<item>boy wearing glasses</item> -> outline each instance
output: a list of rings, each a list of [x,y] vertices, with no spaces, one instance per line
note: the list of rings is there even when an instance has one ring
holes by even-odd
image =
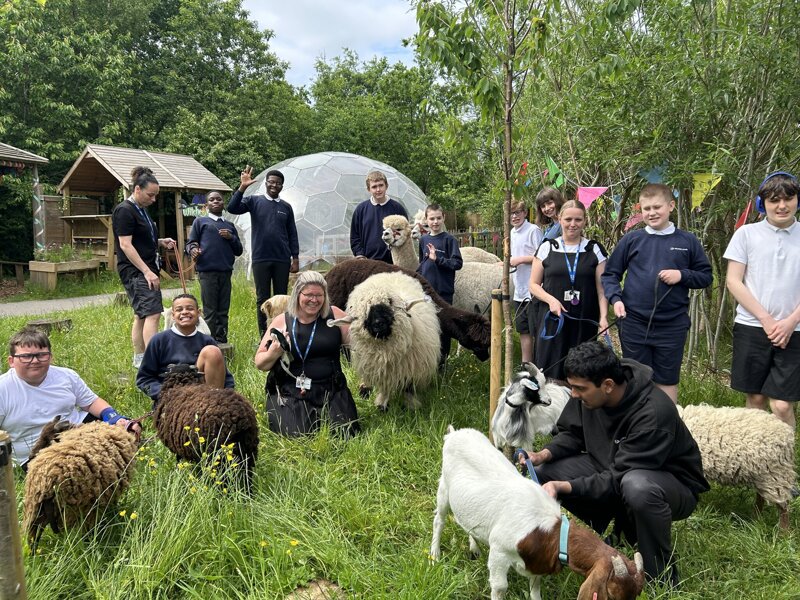
[[[0,429],[7,431],[11,437],[14,463],[25,468],[31,450],[38,439],[43,427],[57,416],[74,424],[92,420],[102,420],[112,425],[127,426],[129,419],[120,415],[105,401],[93,393],[73,369],[51,365],[52,353],[49,338],[45,333],[35,329],[24,329],[13,336],[9,342],[8,371],[0,376]],[[138,430],[138,424],[133,427]]]

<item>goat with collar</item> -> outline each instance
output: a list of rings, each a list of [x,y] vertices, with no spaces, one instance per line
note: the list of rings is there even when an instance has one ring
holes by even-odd
[[[508,587],[507,574],[510,567],[530,579],[530,600],[541,600],[541,575],[560,572],[563,564],[559,559],[562,518],[559,504],[538,485],[521,476],[500,451],[496,450],[483,434],[473,429],[454,430],[451,426],[444,442],[442,472],[438,489],[430,555],[433,560],[440,558],[440,539],[448,512],[452,512],[457,522],[470,536],[470,550],[474,555],[479,552],[476,540],[489,545],[488,566],[492,600],[502,600]],[[632,600],[640,594],[644,581],[642,556],[637,553],[633,562],[603,541],[593,532],[573,521],[568,532],[565,564],[572,570],[587,577],[579,591],[578,600]]]

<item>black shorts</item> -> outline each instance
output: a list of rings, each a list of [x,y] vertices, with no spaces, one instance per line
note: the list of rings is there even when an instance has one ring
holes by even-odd
[[[679,328],[658,326],[652,323],[648,324],[630,316],[618,321],[619,325],[619,334],[624,358],[629,358],[653,368],[653,381],[658,384],[665,385],[677,385],[679,381],[684,348],[688,330],[683,327]]]
[[[150,289],[148,285],[147,281],[142,273],[139,272],[131,278],[121,281],[126,292],[134,313],[138,318],[143,319],[154,314],[160,314],[163,310],[163,302],[160,289]]]
[[[763,328],[734,323],[733,332],[733,352],[731,372],[731,388],[749,394],[762,394],[772,399],[795,402],[800,400],[800,332],[794,331],[785,350],[772,345]]]
[[[531,304],[531,300],[525,300],[521,302],[512,301],[512,305],[513,317],[516,331],[521,334],[530,334],[531,330],[529,325],[528,310]]]

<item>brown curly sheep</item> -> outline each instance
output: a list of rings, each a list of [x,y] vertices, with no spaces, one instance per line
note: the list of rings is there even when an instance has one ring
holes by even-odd
[[[213,389],[203,382],[202,376],[193,365],[171,365],[162,385],[159,400],[154,410],[154,422],[158,437],[177,458],[199,463],[204,454],[211,455],[222,445],[233,444],[231,451],[236,463],[244,464],[245,486],[250,489],[253,471],[258,454],[259,432],[255,410],[248,400],[232,389]]]
[[[24,527],[32,544],[36,543],[48,524],[56,534],[79,523],[90,524],[127,489],[130,481],[132,462],[138,447],[135,435],[102,422],[96,422],[72,428],[57,417],[44,428],[29,462],[24,491]]]

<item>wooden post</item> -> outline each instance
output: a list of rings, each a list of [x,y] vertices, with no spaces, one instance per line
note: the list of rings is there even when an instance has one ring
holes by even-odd
[[[63,199],[62,206],[62,212],[63,216],[70,216],[72,213],[71,194],[69,185],[65,185],[62,190]],[[64,244],[73,245],[73,223],[68,219],[63,221],[65,226],[64,233]]]
[[[496,410],[501,388],[502,354],[503,321],[502,308],[502,293],[500,289],[496,289],[492,291],[491,326],[490,388],[489,409],[489,440],[493,441],[491,430],[491,423]]]
[[[11,443],[10,436],[4,431],[0,430],[0,600],[26,600],[26,593],[22,553],[22,547],[20,537],[13,469],[11,458]]]

